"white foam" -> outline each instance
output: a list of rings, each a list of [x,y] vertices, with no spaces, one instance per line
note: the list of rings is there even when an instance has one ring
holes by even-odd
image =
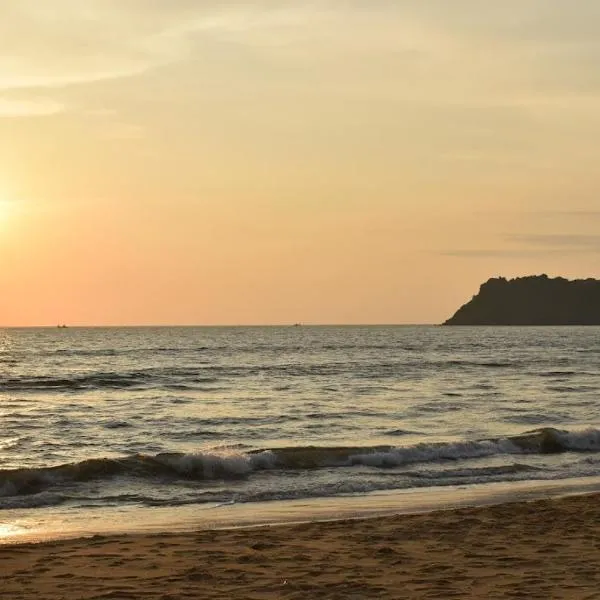
[[[500,440],[497,441],[459,442],[443,444],[422,444],[404,448],[400,447],[387,451],[381,451],[372,453],[356,454],[349,457],[350,464],[360,464],[375,467],[393,467],[422,462],[428,462],[447,459],[455,460],[460,459],[477,458],[501,454],[520,454],[521,450],[508,440]]]
[[[244,476],[255,470],[275,467],[275,458],[272,452],[268,451],[250,455],[237,451],[230,450],[225,452],[217,453],[205,453],[187,454],[175,456],[160,456],[160,461],[169,466],[179,473],[185,475],[191,475],[201,472],[203,479],[213,479],[228,475],[239,476]]]

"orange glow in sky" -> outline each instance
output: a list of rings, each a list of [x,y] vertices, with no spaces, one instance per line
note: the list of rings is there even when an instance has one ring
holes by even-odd
[[[494,3],[466,0],[341,2],[211,2],[123,0],[4,0],[0,8],[0,272],[2,276],[1,325],[351,323],[437,323],[449,317],[488,277],[546,273],[572,278],[600,276],[600,171],[597,166],[600,131],[600,47],[597,42],[598,1],[514,0]]]

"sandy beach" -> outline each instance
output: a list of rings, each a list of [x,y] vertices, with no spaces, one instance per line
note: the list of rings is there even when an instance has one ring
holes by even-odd
[[[41,543],[0,546],[3,600],[143,599],[175,600],[196,598],[251,599],[278,598],[326,598],[330,599],[395,598],[600,598],[600,496],[595,494],[412,515],[250,528],[191,532],[101,536]]]

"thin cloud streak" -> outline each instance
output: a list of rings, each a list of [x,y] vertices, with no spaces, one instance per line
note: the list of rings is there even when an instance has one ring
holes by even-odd
[[[538,217],[543,217],[553,219],[558,219],[562,220],[566,218],[571,219],[583,219],[587,220],[592,219],[600,219],[600,211],[590,210],[556,210],[552,211],[548,210],[549,211],[533,211],[530,213],[525,212],[521,214],[529,214]]]
[[[453,250],[440,252],[439,255],[448,257],[461,258],[506,258],[523,259],[539,257],[544,257],[553,255],[564,254],[564,251],[556,249],[542,250],[517,250],[503,249],[481,250],[474,249],[472,250]]]
[[[0,118],[36,116],[48,116],[57,114],[66,110],[66,105],[49,99],[24,100],[0,98]]]
[[[470,258],[489,258],[494,257],[521,258],[540,257],[569,254],[595,254],[600,253],[600,235],[578,234],[526,234],[506,236],[505,240],[511,243],[523,244],[527,246],[534,246],[538,248],[476,249],[454,250],[444,251],[439,254],[443,256]]]
[[[547,246],[550,248],[573,248],[590,249],[600,251],[600,235],[580,234],[528,234],[524,235],[513,235],[508,238],[511,241],[539,246]]]

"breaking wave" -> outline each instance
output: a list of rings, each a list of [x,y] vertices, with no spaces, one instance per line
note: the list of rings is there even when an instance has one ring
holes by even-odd
[[[275,448],[245,451],[234,449],[191,454],[179,453],[162,453],[154,455],[137,454],[118,458],[95,458],[56,466],[0,470],[0,503],[0,507],[29,506],[33,507],[59,502],[56,492],[63,486],[71,486],[87,482],[97,482],[118,477],[126,477],[135,479],[173,481],[179,480],[208,481],[242,479],[260,471],[284,471],[289,472],[329,468],[351,468],[359,466],[376,469],[391,469],[420,464],[424,465],[502,455],[547,454],[566,452],[600,452],[600,430],[592,429],[573,431],[543,428],[504,438],[470,441],[423,443],[409,446],[341,447],[320,447],[314,446]],[[447,473],[456,476],[475,473],[473,468],[461,466],[459,470]],[[489,474],[501,475],[504,467],[492,469]],[[526,469],[519,465],[507,468],[511,471]],[[419,476],[427,477],[426,471]]]

